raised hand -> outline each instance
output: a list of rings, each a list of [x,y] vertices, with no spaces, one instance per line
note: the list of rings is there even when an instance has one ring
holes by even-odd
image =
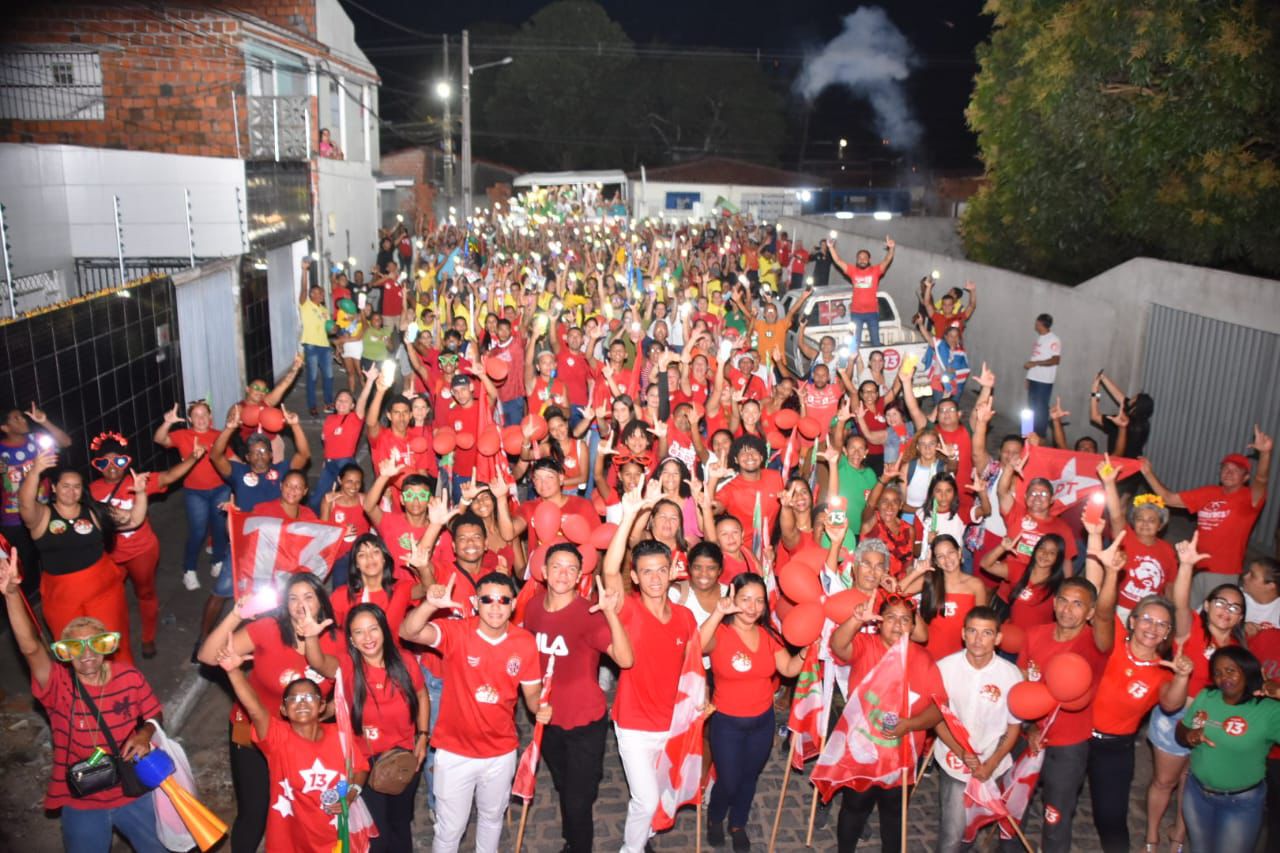
[[[1247,449],[1256,450],[1259,454],[1270,453],[1273,449],[1274,445],[1274,441],[1272,437],[1263,432],[1259,426],[1255,424],[1253,428],[1254,432],[1254,439],[1251,443],[1247,445]]]
[[[147,483],[150,475],[147,472],[139,473],[130,468],[130,473],[132,477],[133,487],[133,492],[137,494],[145,493],[147,488]]]
[[[855,607],[853,613],[853,618],[862,624],[877,622],[881,620],[880,614],[876,613],[871,599],[862,602]]]
[[[236,652],[234,644],[234,633],[228,636],[226,645],[218,651],[217,662],[220,667],[228,672],[240,669],[244,663],[251,661],[254,657],[252,653],[242,655]]]
[[[1197,564],[1201,561],[1207,559],[1209,555],[1198,552],[1198,531],[1195,532],[1190,540],[1178,542],[1175,547],[1180,563],[1188,565],[1193,565]]]
[[[507,497],[510,493],[510,487],[502,474],[496,474],[494,478],[489,484],[489,488],[495,499],[499,501]]]
[[[380,375],[380,368],[378,364],[373,364],[362,374],[366,377],[366,382],[375,382]]]
[[[624,599],[621,590],[615,589],[609,589],[604,586],[601,575],[597,574],[595,578],[595,583],[597,591],[597,603],[589,607],[589,612],[602,612],[608,614],[620,614]]]
[[[1062,420],[1070,416],[1070,412],[1062,408],[1061,399],[1059,396],[1050,408],[1049,415],[1052,420]]]
[[[442,527],[448,524],[455,513],[443,498],[437,497],[431,499],[428,504],[428,521],[430,525],[438,526]]]
[[[205,456],[208,450],[202,445],[197,438],[193,442],[192,455],[191,453],[192,458],[199,459]]]
[[[179,404],[175,403],[169,411],[164,414],[162,419],[163,423],[171,426],[174,424],[182,422],[185,420],[179,413]]]
[[[299,422],[299,417],[297,413],[289,411],[282,403],[280,409],[283,415],[285,423],[290,426],[296,426]]]
[[[26,412],[27,417],[33,422],[42,425],[47,422],[47,415],[42,409],[38,408],[34,401]]]
[[[1127,534],[1127,530],[1118,533],[1107,548],[1101,550],[1089,549],[1088,554],[1096,557],[1107,572],[1114,572],[1123,567],[1124,563],[1123,550],[1119,547]]]
[[[988,367],[987,363],[983,362],[981,369],[977,378],[978,384],[985,388],[993,388],[996,381],[996,376]]]
[[[378,470],[381,477],[392,478],[398,475],[406,469],[406,466],[396,464],[390,457],[380,462]]]
[[[1096,466],[1096,472],[1103,483],[1112,483],[1116,482],[1119,472],[1112,463],[1108,453],[1104,455],[1104,460]]]
[[[724,596],[719,599],[716,606],[716,612],[722,617],[741,612],[741,608],[736,605],[732,598],[728,596]]]
[[[462,609],[461,605],[452,600],[452,594],[457,576],[451,576],[447,585],[433,584],[428,588],[425,599],[426,603],[436,610],[447,609]]]
[[[17,592],[20,587],[20,578],[16,561],[5,557],[0,557],[0,595],[6,596]]]
[[[326,629],[333,624],[333,619],[326,619],[322,622],[317,623],[315,619],[310,613],[306,613],[301,623],[295,623],[294,627],[297,634],[305,638],[318,637]]]
[[[469,502],[473,501],[485,488],[478,485],[473,474],[473,480],[462,482],[461,489],[461,493],[463,500]]]

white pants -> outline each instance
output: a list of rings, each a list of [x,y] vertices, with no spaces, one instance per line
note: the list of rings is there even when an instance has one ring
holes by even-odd
[[[477,820],[474,849],[479,853],[496,853],[499,847],[503,814],[508,805],[517,762],[517,751],[493,758],[471,758],[437,749],[434,765],[435,819],[432,853],[455,853],[469,821],[473,798],[477,809]]]
[[[619,853],[642,853],[651,835],[651,823],[660,801],[657,765],[659,757],[667,741],[668,733],[625,729],[614,725],[620,755],[630,792],[623,845]]]

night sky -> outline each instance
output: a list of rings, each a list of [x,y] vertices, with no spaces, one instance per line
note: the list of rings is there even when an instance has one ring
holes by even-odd
[[[804,51],[817,49],[841,31],[841,19],[858,6],[829,0],[789,0],[777,3],[741,2],[732,4],[675,0],[604,0],[600,3],[638,47],[655,42],[688,48],[709,47],[761,53],[778,83],[795,77]],[[457,74],[457,38],[463,28],[471,30],[473,66],[501,57],[501,47],[485,48],[486,35],[512,33],[547,0],[509,0],[499,3],[417,4],[394,0],[341,0],[356,28],[356,38],[383,78],[381,118],[397,123],[422,119],[417,93],[439,77],[441,32],[453,37],[451,61]],[[991,18],[981,15],[981,0],[894,0],[881,5],[915,48],[919,63],[906,84],[912,108],[925,129],[923,146],[914,156],[919,165],[952,171],[979,172],[974,136],[966,128],[963,115],[977,70],[973,48],[989,36]],[[816,100],[810,121],[807,157],[833,157],[837,138],[849,139],[851,159],[883,157],[867,127],[865,102],[831,87]],[[780,165],[794,167],[799,153],[804,104],[798,95],[788,95],[789,140]],[[384,129],[384,148],[393,149],[407,144],[406,139]],[[365,10],[401,25],[405,30],[379,20]],[[483,140],[476,140],[476,155],[484,157]]]

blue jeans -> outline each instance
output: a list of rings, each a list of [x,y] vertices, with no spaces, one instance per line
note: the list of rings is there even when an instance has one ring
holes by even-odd
[[[879,333],[879,324],[878,311],[870,312],[850,313],[850,321],[855,326],[854,341],[858,347],[862,347],[862,330],[864,326],[869,329],[869,346],[878,347],[882,345]]]
[[[319,472],[317,483],[308,503],[312,510],[318,515],[324,495],[329,492],[338,479],[339,473],[344,466],[355,461],[351,456],[337,459],[326,460]]]
[[[433,733],[438,719],[444,684],[443,680],[423,667],[422,671],[430,703],[428,731]],[[430,747],[422,770],[426,785],[426,794],[428,807],[434,810],[435,806],[435,797],[433,775],[436,749]]]
[[[507,426],[519,424],[526,414],[526,398],[522,396],[509,401],[501,402],[501,406],[503,417],[503,425]]]
[[[333,382],[333,368],[332,349],[328,346],[323,346],[303,344],[305,360],[306,376],[305,380],[307,403],[309,409],[317,409],[317,403],[315,393],[315,381],[318,373],[323,377],[325,406],[331,405],[334,399]]]
[[[1267,788],[1265,781],[1243,793],[1231,794],[1216,794],[1205,791],[1194,775],[1188,774],[1182,801],[1183,813],[1192,850],[1219,853],[1252,853],[1261,827]]]
[[[774,713],[772,707],[755,717],[736,717],[717,712],[711,717],[709,739],[717,776],[715,784],[712,788],[709,809],[709,818],[712,823],[720,823],[728,813],[730,827],[746,827],[759,776],[769,757],[775,729]]]
[[[1034,414],[1034,431],[1042,437],[1046,437],[1050,435],[1049,418],[1049,411],[1053,390],[1053,384],[1034,381],[1029,379],[1026,381],[1028,400],[1028,407]]]
[[[200,552],[207,537],[212,536],[212,548],[211,563],[225,562],[228,549],[227,516],[217,507],[231,498],[228,485],[211,489],[199,489],[185,488],[183,492],[185,508],[188,522],[188,533],[184,549],[184,571],[195,571]]]
[[[113,830],[125,837],[136,853],[166,853],[157,835],[154,792],[149,792],[126,805],[108,809],[84,809],[69,805],[63,806],[61,816],[61,832],[64,849],[69,853],[108,853],[112,846]]]

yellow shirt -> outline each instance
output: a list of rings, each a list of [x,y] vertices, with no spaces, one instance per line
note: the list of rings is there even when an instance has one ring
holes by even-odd
[[[330,344],[326,330],[326,323],[330,318],[328,310],[324,305],[318,305],[309,299],[300,305],[301,324],[302,324],[301,342],[306,345],[326,347]]]

